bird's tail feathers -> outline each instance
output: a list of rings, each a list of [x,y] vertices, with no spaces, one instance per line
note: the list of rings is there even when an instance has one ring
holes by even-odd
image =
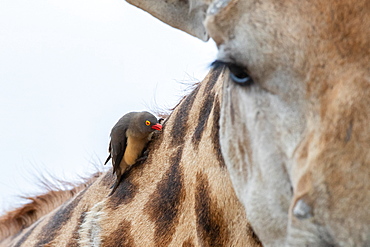
[[[106,160],[104,164],[105,166],[111,158],[111,155],[109,155]]]

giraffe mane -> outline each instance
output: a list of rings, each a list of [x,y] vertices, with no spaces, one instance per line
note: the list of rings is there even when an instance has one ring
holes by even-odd
[[[22,206],[6,213],[2,216],[0,216],[0,242],[6,238],[17,233],[31,225],[39,219],[64,203],[73,197],[78,193],[83,190],[95,181],[103,172],[97,172],[88,178],[82,178],[82,182],[73,183],[53,178],[61,185],[53,185],[50,181],[46,180],[40,181],[48,191],[43,194],[35,196],[23,196],[21,197],[30,201]],[[70,189],[65,189],[64,186],[73,187]]]

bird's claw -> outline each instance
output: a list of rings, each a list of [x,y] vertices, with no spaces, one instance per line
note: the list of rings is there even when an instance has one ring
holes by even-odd
[[[110,187],[111,191],[108,196],[110,196],[115,192],[117,188],[120,183],[119,179],[118,181],[117,179],[114,184]]]
[[[136,164],[140,164],[142,163],[148,158],[149,150],[145,150],[142,155],[141,157],[136,160]]]

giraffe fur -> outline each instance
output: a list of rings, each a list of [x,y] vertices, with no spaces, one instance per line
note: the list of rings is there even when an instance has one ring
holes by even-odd
[[[155,135],[148,148],[149,152],[147,160],[139,165],[134,165],[124,177],[116,192],[108,198],[110,184],[114,179],[110,171],[103,174],[87,188],[61,205],[52,212],[42,217],[28,228],[0,242],[0,246],[134,246],[250,246],[254,247],[261,246],[246,217],[244,209],[235,194],[221,154],[218,136],[220,109],[222,97],[222,82],[224,78],[224,68],[216,68],[187,96],[179,104],[164,123],[162,133]]]

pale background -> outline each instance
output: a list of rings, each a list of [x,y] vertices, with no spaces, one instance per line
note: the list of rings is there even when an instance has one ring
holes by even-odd
[[[48,178],[47,172],[70,181],[76,181],[79,175],[89,175],[97,169],[93,165],[103,168],[102,163],[107,156],[110,129],[122,115],[130,111],[166,109],[172,108],[185,93],[186,86],[179,82],[184,82],[190,84],[203,79],[216,55],[216,48],[213,42],[205,43],[187,34],[169,27],[151,16],[121,0],[0,0],[0,210],[0,214],[25,202],[18,197],[24,195],[34,195],[41,192],[37,179],[43,174]]]

